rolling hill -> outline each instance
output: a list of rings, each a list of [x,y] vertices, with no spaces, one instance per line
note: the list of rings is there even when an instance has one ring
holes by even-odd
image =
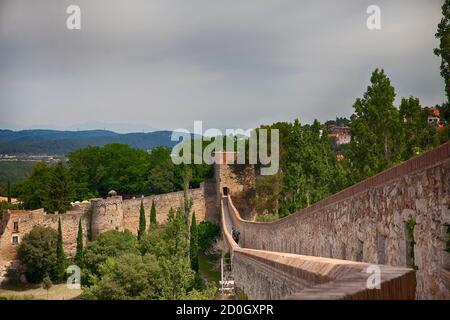
[[[174,146],[177,142],[171,141],[171,131],[158,131],[146,133],[135,133],[121,134],[110,131],[104,130],[70,131],[44,130],[26,130],[20,131],[4,130],[0,130],[0,154],[19,155],[66,155],[75,150],[88,146],[102,146],[111,143],[120,143],[127,144],[135,148],[139,148],[147,150],[160,146],[170,147]]]

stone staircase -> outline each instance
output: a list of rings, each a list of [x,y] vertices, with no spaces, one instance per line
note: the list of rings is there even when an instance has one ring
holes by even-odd
[[[230,272],[225,275],[224,274],[223,280],[219,282],[220,286],[219,292],[222,295],[230,297],[230,298],[235,296],[235,284],[234,279],[231,273],[232,272]]]

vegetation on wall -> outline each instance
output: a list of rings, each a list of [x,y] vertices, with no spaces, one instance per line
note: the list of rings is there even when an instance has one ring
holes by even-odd
[[[408,250],[410,258],[412,262],[412,263],[411,267],[415,270],[419,269],[416,267],[415,263],[415,254],[414,250],[416,242],[415,243],[414,234],[414,230],[416,223],[416,221],[412,219],[408,219],[410,220],[406,221],[407,234],[409,246]]]

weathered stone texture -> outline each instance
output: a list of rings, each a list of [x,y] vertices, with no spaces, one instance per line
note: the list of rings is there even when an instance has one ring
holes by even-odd
[[[230,233],[231,227],[240,218],[229,197],[224,197],[221,211],[224,240],[230,249],[232,257],[232,268],[235,284],[241,289],[252,299],[385,299],[389,300],[396,299],[414,299],[416,290],[415,275],[412,269],[378,265],[372,266],[366,263],[286,253],[257,250],[239,247],[233,240]],[[368,288],[367,283],[372,273],[369,268],[376,267],[380,272],[380,289],[375,289]]]
[[[255,212],[253,207],[248,203],[248,199],[246,197],[246,193],[255,189],[255,168],[251,165],[236,165],[230,166],[225,164],[216,164],[215,169],[215,178],[217,187],[216,191],[217,207],[220,207],[221,196],[224,194],[224,186],[228,189],[229,194],[233,197],[236,206],[243,217],[249,220],[253,219]]]
[[[49,227],[56,230],[58,226],[58,219],[61,218],[64,246],[65,251],[70,255],[75,253],[78,225],[81,218],[84,242],[87,242],[89,229],[93,240],[94,240],[103,232],[110,230],[117,230],[122,231],[126,229],[137,235],[138,231],[141,199],[123,200],[121,196],[115,196],[105,199],[94,199],[88,202],[75,205],[70,211],[63,214],[46,214],[42,209],[31,211],[6,211],[0,224],[0,282],[8,265],[16,259],[18,246],[25,235],[31,231],[33,227],[37,225]],[[215,182],[206,182],[201,184],[200,188],[189,190],[189,196],[193,201],[192,210],[196,212],[196,217],[198,222],[205,220],[217,221],[216,215]],[[170,209],[182,206],[183,192],[175,192],[166,194],[151,196],[142,198],[145,210],[147,227],[150,223],[150,210],[152,201],[155,201],[158,224],[166,221]],[[13,237],[18,237],[18,244],[13,244]],[[13,229],[16,222],[18,229]]]
[[[232,221],[241,233],[242,245],[247,248],[360,261],[368,263],[405,267],[417,266],[417,299],[450,299],[450,284],[448,280],[448,273],[450,269],[450,256],[444,250],[448,236],[445,231],[444,223],[450,223],[449,197],[450,189],[450,159],[446,153],[443,157],[443,161],[436,161],[436,154],[427,153],[343,191],[296,214],[272,223],[258,223],[241,220]],[[416,223],[414,230],[414,258],[410,253],[411,240],[407,234],[406,222],[412,218]],[[449,144],[432,151],[438,154],[450,150]]]
[[[146,222],[148,228],[150,224],[150,211],[153,200],[155,203],[158,223],[164,223],[167,219],[168,214],[171,208],[175,209],[183,206],[184,197],[184,193],[181,191],[170,193],[150,196],[142,198],[132,199],[123,201],[124,228],[131,231],[136,235],[139,225],[139,218],[141,201],[143,201],[144,207],[146,214]],[[216,211],[214,194],[211,200],[211,182],[202,183],[200,188],[190,190],[189,195],[193,202],[193,206],[191,211],[196,213],[196,217],[197,221],[201,221],[212,218]]]
[[[18,237],[19,243],[21,242],[24,236],[32,230],[34,226],[38,225],[52,228],[57,230],[58,226],[58,220],[61,219],[61,223],[63,235],[63,243],[65,251],[69,255],[74,254],[76,250],[78,227],[80,219],[82,224],[84,239],[85,243],[87,240],[87,233],[89,222],[88,216],[85,208],[77,206],[72,210],[64,214],[46,214],[42,209],[31,211],[17,211],[5,212],[3,228],[0,231],[0,282],[8,265],[16,259],[18,244],[12,244],[13,237]],[[18,223],[18,229],[14,229],[15,223]]]
[[[417,266],[417,299],[450,299],[450,255],[444,251],[445,243],[449,238],[444,224],[450,222],[449,198],[450,186],[450,144],[448,143],[433,150],[377,175],[319,202],[296,214],[272,223],[255,223],[236,218],[232,223],[241,233],[241,246],[248,248],[351,260],[405,267]],[[415,221],[414,239],[408,237],[406,222],[411,219]],[[226,179],[222,179],[223,184],[218,186],[219,191],[227,186]],[[414,255],[411,254],[411,242],[415,240]]]

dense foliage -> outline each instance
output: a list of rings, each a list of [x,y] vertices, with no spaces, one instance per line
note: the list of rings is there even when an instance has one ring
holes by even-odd
[[[375,69],[370,80],[371,84],[367,89],[362,98],[358,98],[353,106],[354,110],[351,125],[351,131],[352,139],[350,149],[350,158],[356,174],[358,174],[358,179],[373,175],[378,172],[388,167],[390,164],[398,162],[401,158],[401,153],[402,135],[400,135],[402,123],[398,110],[394,105],[395,96],[396,96],[394,88],[383,70]]]
[[[211,247],[213,241],[218,235],[220,231],[220,227],[219,226],[208,221],[202,221],[197,225],[198,243],[198,248],[200,252],[204,253],[208,250],[207,249]]]
[[[87,299],[101,299],[105,300],[118,299],[212,299],[217,291],[213,285],[205,287],[202,280],[198,278],[191,267],[194,256],[199,251],[195,247],[195,224],[195,215],[192,215],[191,233],[185,222],[183,210],[179,209],[170,211],[166,225],[152,228],[143,234],[139,240],[129,232],[109,231],[100,235],[96,241],[89,244],[84,253],[84,266],[82,275],[86,286],[82,296]],[[203,284],[198,283],[199,279]]]
[[[7,181],[9,181],[13,184],[24,180],[28,176],[35,164],[35,162],[17,161],[0,161],[0,195],[6,194]]]
[[[199,269],[199,261],[198,256],[199,252],[198,239],[198,231],[196,219],[195,215],[195,211],[192,216],[192,219],[190,227],[190,260],[191,268],[193,271],[198,273]]]
[[[436,34],[436,38],[440,41],[440,46],[434,50],[436,55],[441,57],[441,74],[444,79],[445,83],[445,90],[447,98],[447,109],[450,102],[450,0],[445,0],[442,7],[442,11],[443,17],[438,25],[438,29]]]
[[[82,274],[82,278],[83,282],[89,285],[97,281],[101,274],[101,266],[108,258],[112,258],[127,253],[132,253],[136,254],[140,253],[137,238],[128,230],[122,232],[114,230],[110,230],[99,235],[95,242],[92,242],[87,245],[84,252],[84,256]]]
[[[99,279],[92,285],[84,290],[83,295],[85,299],[100,300],[105,300],[156,299],[160,297],[162,290],[162,283],[159,275],[161,271],[155,256],[150,254],[142,256],[134,253],[125,253],[117,257],[113,257],[109,258],[99,266]]]
[[[26,267],[26,274],[27,280],[33,283],[40,283],[46,275],[50,276],[53,280],[58,280],[60,277],[57,266],[57,240],[58,236],[56,231],[50,228],[48,228],[37,226],[32,229],[22,240],[18,252],[18,257],[20,260]]]
[[[133,149],[127,145],[111,144],[104,147],[88,147],[69,154],[67,164],[60,162],[55,166],[51,166],[44,163],[38,163],[32,170],[27,180],[15,186],[16,192],[25,209],[32,209],[43,208],[48,212],[52,213],[56,211],[65,212],[70,206],[70,202],[76,200],[83,200],[98,197],[106,197],[110,190],[114,190],[120,194],[127,196],[137,196],[164,193],[183,190],[184,184],[183,176],[187,166],[177,166],[173,164],[170,155],[170,149],[161,147],[153,149],[150,153],[139,149]],[[208,165],[189,165],[190,176],[189,187],[198,187],[201,182],[212,176],[212,167]]]

